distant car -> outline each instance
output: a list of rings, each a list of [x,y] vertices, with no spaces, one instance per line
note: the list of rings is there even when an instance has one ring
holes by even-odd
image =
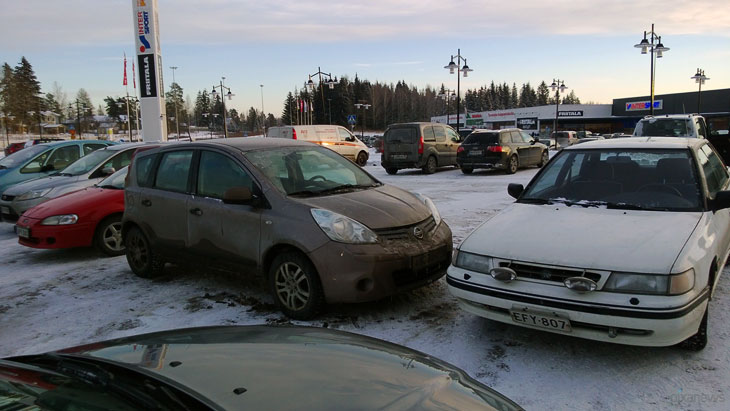
[[[320,145],[290,139],[250,137],[170,145],[142,153],[134,159],[125,188],[125,209],[123,227],[128,265],[139,277],[152,278],[162,274],[166,261],[203,264],[258,276],[263,279],[278,306],[287,316],[297,319],[312,319],[329,303],[372,301],[426,285],[442,277],[449,263],[452,247],[452,232],[430,199],[380,182],[355,163]]]
[[[146,409],[171,410],[321,410],[370,409],[475,410],[522,410],[520,406],[496,391],[480,383],[455,366],[429,355],[378,339],[330,329],[289,326],[220,326],[172,330],[115,339],[46,353],[0,359],[0,383],[4,409],[123,410]]]
[[[551,133],[551,140],[555,141],[555,145],[557,149],[561,149],[572,145],[578,143],[578,135],[576,131],[560,131]]]
[[[17,142],[13,143],[10,143],[4,150],[5,157],[10,155],[25,148],[25,142]]]
[[[124,182],[129,167],[125,167],[95,185],[53,199],[26,210],[15,226],[15,231],[19,238],[19,244],[33,248],[50,249],[94,246],[107,255],[114,256],[124,254],[125,250],[122,237],[121,220],[124,210]]]
[[[477,130],[470,134],[457,150],[457,162],[464,174],[471,174],[474,169],[483,168],[503,169],[509,174],[515,173],[519,167],[536,166],[541,167],[546,164],[549,159],[548,147],[518,128],[493,130]]]
[[[34,139],[24,142],[20,142],[12,143],[5,148],[4,151],[5,155],[7,156],[28,147],[39,144],[58,141],[65,141],[65,139],[59,138],[37,138],[39,139]]]
[[[638,137],[670,137],[693,138],[708,138],[708,131],[704,117],[694,114],[676,114],[678,115],[647,116],[640,120],[637,124],[634,131],[633,136]]]
[[[524,188],[519,184],[510,184],[507,192],[518,200],[482,224],[460,244],[446,278],[449,288],[466,311],[501,322],[599,341],[646,346],[668,346],[680,343],[687,348],[697,350],[704,348],[707,342],[709,308],[730,249],[730,174],[706,139],[647,137],[590,142],[565,148]]]
[[[456,154],[461,138],[450,126],[438,123],[416,122],[410,123],[391,124],[386,130],[383,139],[383,152],[381,158],[381,164],[388,174],[395,175],[400,169],[421,168],[425,174],[435,173],[438,167],[457,165]]]
[[[40,144],[31,146],[0,159],[0,195],[12,185],[50,175],[59,171],[78,159],[96,150],[116,143],[99,140],[75,140]]]
[[[269,127],[267,136],[270,138],[280,138],[311,142],[328,148],[347,158],[361,166],[365,166],[369,157],[369,152],[366,145],[346,128],[338,125],[293,125],[289,126]]]
[[[126,143],[110,146],[96,151],[79,159],[53,175],[15,185],[5,190],[0,198],[0,209],[3,222],[14,223],[23,212],[39,204],[62,195],[87,187],[91,186],[129,164],[135,151],[145,143]]]

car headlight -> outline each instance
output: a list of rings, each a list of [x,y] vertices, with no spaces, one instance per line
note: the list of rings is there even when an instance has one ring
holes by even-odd
[[[608,291],[626,293],[632,293],[666,295],[677,295],[685,293],[694,287],[695,274],[692,268],[680,274],[674,275],[652,275],[629,273],[623,273],[613,272],[601,290]]]
[[[435,221],[435,227],[438,227],[441,221],[441,217],[439,212],[437,208],[430,198],[427,197],[418,193],[412,193],[428,207]]]
[[[44,219],[41,223],[41,225],[66,225],[75,224],[78,220],[78,216],[74,214],[69,214],[67,215],[60,215],[48,217]]]
[[[457,267],[473,271],[489,274],[491,269],[493,268],[493,261],[492,257],[483,256],[462,251],[458,251],[455,256],[455,261],[454,265]]]
[[[377,235],[366,226],[348,217],[328,210],[320,209],[311,209],[311,213],[314,219],[327,236],[334,241],[338,242],[354,244],[376,243],[378,239]]]
[[[17,197],[16,198],[17,201],[22,201],[29,200],[42,197],[49,193],[51,190],[51,188],[45,188],[47,189],[32,190],[22,194]]]

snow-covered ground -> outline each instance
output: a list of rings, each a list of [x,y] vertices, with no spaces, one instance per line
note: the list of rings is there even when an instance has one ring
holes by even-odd
[[[709,344],[703,352],[693,353],[674,348],[642,348],[594,342],[497,323],[463,312],[449,294],[444,280],[416,291],[374,303],[335,306],[315,321],[295,323],[340,329],[388,340],[436,356],[460,367],[479,380],[501,392],[528,409],[730,409],[730,308],[728,268],[711,307]],[[165,278],[153,281],[136,278],[123,257],[105,258],[92,249],[60,250],[34,250],[18,245],[11,225],[2,222],[0,226],[0,357],[39,352],[133,334],[183,327],[225,324],[281,324],[289,321],[274,309],[271,299],[258,284],[245,278],[168,265]],[[367,170],[381,180],[431,197],[452,229],[457,244],[483,220],[512,202],[505,189],[510,182],[526,184],[538,169],[523,169],[511,177],[495,171],[478,171],[468,176],[453,168],[445,168],[432,175],[423,175],[417,170],[403,170],[389,177],[379,164],[380,155],[373,152]]]

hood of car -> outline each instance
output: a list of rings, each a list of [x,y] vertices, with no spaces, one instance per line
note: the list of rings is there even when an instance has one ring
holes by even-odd
[[[64,350],[60,353],[89,356],[121,363],[171,380],[211,400],[225,409],[408,409],[420,408],[459,409],[477,409],[492,408],[510,410],[519,407],[500,394],[474,380],[461,370],[447,363],[407,348],[372,338],[323,328],[260,326],[232,326],[183,329],[130,337]]]
[[[304,198],[300,200],[313,208],[323,208],[344,215],[361,223],[372,229],[378,229],[411,225],[422,221],[429,217],[431,213],[426,205],[410,192],[388,185],[384,185],[374,188],[354,191],[318,197]]]
[[[507,259],[544,264],[590,269],[665,274],[669,273],[677,257],[702,216],[701,212],[634,211],[589,207],[554,205],[538,205],[514,203],[487,221],[466,238],[460,247],[463,251]]]
[[[121,210],[123,210],[124,190],[110,189],[104,189],[96,187],[90,187],[79,190],[69,193],[40,204],[24,212],[22,216],[37,219],[42,219],[50,216],[68,214],[77,214],[80,218],[82,213],[87,213],[98,208],[117,204],[121,202]]]
[[[15,185],[7,189],[3,194],[17,196],[32,190],[37,190],[51,188],[73,184],[82,179],[86,179],[86,176],[69,176],[53,175],[32,180]]]

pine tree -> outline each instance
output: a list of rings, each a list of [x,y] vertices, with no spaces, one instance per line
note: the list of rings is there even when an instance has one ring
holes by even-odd
[[[29,113],[34,112],[38,117],[41,106],[40,85],[38,81],[31,65],[25,57],[22,57],[20,63],[14,68],[12,77],[13,87],[12,86],[13,94],[12,99],[16,101],[10,108],[14,109],[10,112],[18,118],[20,123],[28,125],[34,122],[34,118]]]
[[[284,103],[284,108],[282,112],[282,117],[281,119],[283,124],[289,125],[293,125],[295,122],[295,118],[296,102],[293,93],[289,92]]]
[[[537,105],[540,106],[549,104],[550,95],[550,91],[548,87],[543,80],[539,85],[537,89]]]

